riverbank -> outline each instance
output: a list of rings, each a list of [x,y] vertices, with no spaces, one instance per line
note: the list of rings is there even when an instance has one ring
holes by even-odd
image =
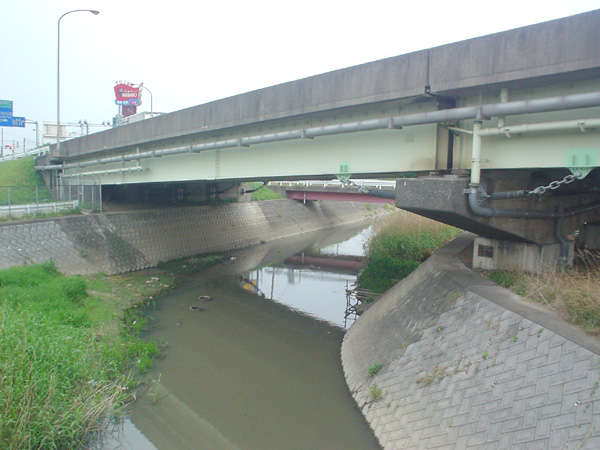
[[[124,407],[134,399],[139,376],[151,367],[160,350],[155,341],[142,340],[139,333],[145,328],[146,316],[137,312],[139,308],[175,287],[186,274],[223,262],[227,257],[218,255],[205,255],[166,264],[160,267],[121,275],[96,274],[86,277],[61,275],[52,263],[0,270],[0,362],[0,428],[0,447],[4,449],[41,448],[79,449],[98,431],[107,417],[120,414]]]
[[[4,449],[45,448],[77,449],[82,446],[107,415],[116,414],[122,406],[130,400],[132,390],[136,384],[134,376],[146,370],[158,352],[156,343],[142,341],[136,334],[136,315],[124,310],[122,297],[108,295],[107,290],[91,292],[86,278],[62,276],[52,263],[22,267],[0,270],[0,447]]]
[[[384,213],[385,209],[363,204],[342,204],[318,203],[305,205],[286,200],[273,200],[264,202],[210,207],[176,208],[163,211],[146,211],[23,221],[0,225],[0,238],[5,244],[0,251],[0,267],[13,267],[0,273],[1,300],[0,320],[3,356],[8,365],[0,367],[0,413],[15,420],[3,420],[0,426],[0,439],[3,448],[43,447],[78,448],[104,417],[127,402],[136,384],[135,375],[149,368],[158,350],[156,344],[143,343],[135,334],[144,328],[144,319],[135,313],[135,307],[172,288],[185,275],[224,260],[222,256],[194,256],[200,253],[225,251],[352,222],[360,222]],[[87,274],[85,278],[64,276],[60,273]],[[133,271],[154,266],[166,260],[162,267]],[[183,255],[185,259],[170,263],[167,261]]]
[[[391,208],[386,206],[347,202],[309,202],[305,204],[291,200],[281,199],[223,205],[173,208],[102,214],[95,214],[4,223],[0,224],[0,239],[4,244],[0,250],[0,268],[53,261],[62,273],[88,275],[94,273],[118,274],[156,266],[160,262],[203,254],[226,251],[349,223],[367,220],[388,212]]]
[[[349,388],[384,449],[414,449],[424,446],[445,446],[456,449],[487,445],[491,448],[508,448],[528,445],[538,448],[573,448],[591,449],[600,447],[600,428],[597,417],[600,406],[600,344],[597,339],[566,323],[554,314],[474,273],[461,262],[461,254],[471,243],[473,236],[465,233],[437,252],[371,307],[347,332],[342,347],[342,361]],[[378,373],[368,368],[380,366]]]

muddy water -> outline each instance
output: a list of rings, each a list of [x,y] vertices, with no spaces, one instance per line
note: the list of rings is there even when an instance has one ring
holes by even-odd
[[[134,431],[122,431],[119,448],[198,449],[280,450],[285,449],[367,450],[380,448],[347,390],[339,359],[343,330],[346,280],[356,280],[347,268],[326,272],[313,265],[285,264],[290,257],[326,257],[339,252],[339,246],[316,250],[357,233],[357,229],[346,229],[262,245],[236,253],[228,262],[192,276],[181,288],[160,300],[155,310],[148,312],[157,325],[147,338],[169,342],[164,359],[157,361],[139,401],[133,407],[130,426]],[[190,306],[201,307],[204,311],[191,311]],[[211,296],[211,301],[198,300],[205,295]]]

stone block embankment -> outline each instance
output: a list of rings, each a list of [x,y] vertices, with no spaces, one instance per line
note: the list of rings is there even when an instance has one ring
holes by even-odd
[[[312,202],[305,204],[290,200],[271,200],[259,202],[238,203],[227,205],[172,208],[97,215],[85,215],[7,223],[0,224],[0,268],[33,263],[40,263],[52,260],[64,274],[87,274],[98,272],[113,274],[155,266],[158,262],[205,253],[224,251],[367,219],[383,211],[383,209],[362,203],[338,202]]]
[[[600,448],[600,341],[567,324],[550,312],[517,296],[472,272],[460,260],[460,253],[472,243],[473,235],[464,234],[435,254],[370,308],[346,333],[342,347],[342,361],[349,388],[384,449],[559,449],[572,448],[592,450]],[[382,363],[382,369],[373,376],[369,376],[369,366]]]

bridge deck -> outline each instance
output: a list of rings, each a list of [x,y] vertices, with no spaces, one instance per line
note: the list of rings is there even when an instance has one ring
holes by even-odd
[[[368,129],[369,121],[429,113],[435,115],[439,109],[454,112],[463,107],[500,103],[501,88],[508,88],[510,102],[596,91],[600,77],[600,14],[600,10],[373,62],[263,89],[160,116],[62,143],[60,155],[52,148],[50,158],[67,163],[84,163],[85,167],[67,167],[64,176],[88,177],[106,184],[162,182],[189,180],[274,179],[305,177],[326,177],[343,172],[345,167],[352,174],[377,175],[452,169],[470,169],[470,137],[456,131],[449,132],[446,126],[458,125],[468,131],[472,129],[472,119],[435,120],[398,129],[398,122],[389,122],[390,129]],[[483,157],[482,168],[565,167],[565,148],[597,148],[598,133],[590,120],[600,118],[600,108],[540,114],[505,119],[511,127],[557,121],[587,119],[586,134],[570,130],[566,132],[548,132],[509,139],[510,132],[498,130],[498,118],[485,117],[484,128],[494,128],[494,136],[486,137],[486,153]],[[367,127],[350,134],[325,134],[337,130],[344,133],[350,124]],[[324,133],[312,140],[304,131],[320,129]],[[124,155],[121,161],[106,163],[106,158]],[[141,153],[151,155],[142,159],[134,159]],[[104,161],[97,164],[86,164],[86,160]],[[270,136],[266,141],[256,138]],[[190,154],[181,153],[187,147]]]

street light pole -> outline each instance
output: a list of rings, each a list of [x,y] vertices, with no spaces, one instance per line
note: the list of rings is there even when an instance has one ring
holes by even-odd
[[[69,14],[76,12],[90,12],[95,15],[99,15],[99,11],[94,10],[82,9],[75,10],[69,11],[60,16],[58,20],[57,45],[57,155],[60,150],[60,89],[60,23],[63,17]]]
[[[151,114],[153,111],[153,99],[152,92],[146,87],[145,87],[142,82],[139,86],[139,87],[144,89],[148,91],[151,97]]]

